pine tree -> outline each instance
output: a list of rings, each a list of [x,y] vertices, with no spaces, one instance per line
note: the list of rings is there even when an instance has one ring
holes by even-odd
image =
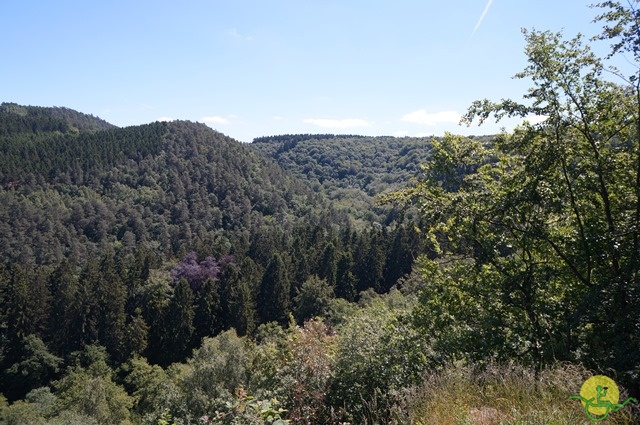
[[[260,291],[258,306],[261,322],[263,323],[275,321],[283,325],[288,322],[288,315],[290,311],[291,301],[290,291],[291,287],[284,261],[279,253],[275,253],[270,260],[262,280]]]
[[[130,316],[125,331],[125,337],[123,353],[123,357],[129,358],[134,355],[140,355],[146,348],[148,344],[148,338],[149,328],[141,314],[141,310],[139,308],[134,311],[133,316]]]
[[[336,283],[337,275],[337,260],[338,256],[337,252],[336,247],[333,242],[329,242],[326,246],[324,251],[319,265],[319,269],[318,276],[326,281],[331,287],[335,287]]]
[[[127,299],[127,288],[117,272],[118,266],[112,256],[107,256],[103,260],[100,266],[100,272],[99,277],[94,284],[94,295],[98,302],[98,307],[97,316],[99,340],[107,349],[110,354],[116,359],[120,361],[126,360],[127,356],[125,352],[126,328],[127,317],[125,312],[125,308]]]
[[[412,250],[415,250],[416,240],[415,234],[411,234],[407,226],[399,225],[395,230],[395,234],[388,253],[385,267],[384,276],[385,284],[383,290],[388,291],[392,286],[396,284],[399,279],[411,272],[414,259]]]
[[[337,266],[337,274],[335,292],[338,297],[351,301],[355,300],[357,293],[358,282],[353,272],[354,264],[353,258],[350,252],[345,252],[341,256]]]
[[[204,282],[201,287],[196,299],[194,322],[194,338],[198,341],[205,337],[214,336],[222,330],[222,311],[220,291],[220,284],[209,277]]]
[[[227,297],[224,303],[225,307],[225,323],[228,327],[235,328],[238,335],[242,336],[247,334],[251,334],[255,329],[256,311],[255,298],[250,275],[249,270],[243,270],[235,264],[230,264],[225,270],[221,280],[226,283],[227,291]]]
[[[4,283],[2,290],[2,304],[1,308],[2,314],[1,318],[6,327],[5,333],[9,347],[9,352],[18,351],[24,338],[32,334],[41,335],[46,327],[49,308],[50,295],[44,277],[34,273],[29,273],[19,266],[15,265],[9,269],[8,278]]]
[[[167,307],[164,319],[164,338],[162,346],[161,363],[165,365],[178,361],[184,360],[190,353],[192,346],[192,338],[194,331],[194,327],[193,322],[195,314],[194,309],[194,295],[186,279],[181,279],[176,286],[172,297]]]
[[[52,306],[49,319],[49,337],[52,347],[57,354],[63,354],[80,349],[82,346],[82,340],[81,329],[78,325],[80,320],[78,307],[79,287],[77,277],[74,273],[72,263],[68,261],[63,261],[54,271],[50,276],[49,281],[49,286],[52,296]]]

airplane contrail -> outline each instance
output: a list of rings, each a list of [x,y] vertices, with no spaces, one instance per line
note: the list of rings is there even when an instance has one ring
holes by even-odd
[[[471,35],[473,35],[478,29],[481,25],[491,6],[493,2],[493,0],[489,0],[485,7],[485,8],[475,26],[473,30]]]

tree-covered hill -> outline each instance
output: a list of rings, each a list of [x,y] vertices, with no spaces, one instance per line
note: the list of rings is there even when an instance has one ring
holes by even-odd
[[[52,264],[70,255],[84,259],[87,253],[113,245],[143,243],[168,255],[179,253],[195,242],[217,245],[215,249],[225,251],[232,231],[235,238],[249,237],[243,231],[266,219],[284,221],[301,206],[313,205],[321,199],[273,163],[245,146],[203,125],[187,122],[157,123],[118,129],[105,123],[102,130],[95,129],[102,120],[86,118],[80,132],[76,126],[86,115],[60,108],[40,108],[3,104],[0,127],[5,130],[0,137],[0,189],[2,225],[0,256],[5,260],[18,261],[22,264]]]
[[[185,360],[203,339],[233,327],[241,335],[254,335],[261,324],[276,322],[283,326],[325,313],[331,300],[356,301],[364,290],[386,292],[411,272],[414,258],[422,251],[420,237],[409,223],[398,222],[355,227],[348,215],[335,209],[326,197],[261,153],[202,124],[183,121],[154,123],[123,128],[108,125],[103,129],[76,125],[84,115],[65,109],[61,116],[56,108],[38,108],[4,104],[0,127],[6,129],[0,136],[0,393],[13,400],[59,376],[52,369],[24,382],[15,378],[34,351],[73,363],[74,353],[88,344],[100,344],[116,363],[138,354],[161,366]]]
[[[307,181],[315,190],[324,192],[334,203],[335,207],[348,211],[351,216],[368,221],[384,221],[390,212],[389,207],[385,208],[375,205],[375,196],[383,192],[404,187],[421,174],[421,166],[429,159],[433,138],[388,137],[372,137],[364,136],[320,134],[316,135],[302,134],[255,138],[251,146],[274,159],[284,168],[300,178]],[[489,141],[490,137],[479,137],[481,141]]]

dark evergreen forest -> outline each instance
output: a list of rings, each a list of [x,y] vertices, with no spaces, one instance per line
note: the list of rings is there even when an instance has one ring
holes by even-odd
[[[233,328],[238,335],[255,336],[259,325],[274,322],[287,327],[292,320],[298,323],[325,313],[330,299],[357,301],[363,291],[386,292],[411,272],[413,261],[423,250],[420,235],[413,230],[414,224],[390,208],[384,224],[374,219],[357,223],[347,210],[333,207],[325,192],[286,171],[268,157],[201,124],[186,122],[159,123],[118,129],[97,118],[66,109],[23,106],[4,103],[0,108],[0,216],[0,249],[2,285],[2,393],[11,401],[24,398],[28,392],[41,387],[60,375],[60,365],[66,364],[88,345],[101,346],[114,366],[138,355],[162,367],[186,360],[204,339]],[[25,361],[44,354],[54,363],[37,365],[41,370],[34,376]],[[33,343],[43,350],[34,354]],[[24,372],[30,379],[17,379]]]

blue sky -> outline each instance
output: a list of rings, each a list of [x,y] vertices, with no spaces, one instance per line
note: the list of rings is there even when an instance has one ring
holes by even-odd
[[[185,119],[202,122],[240,141],[250,141],[256,136],[289,133],[338,133],[406,136],[441,135],[446,131],[463,134],[491,134],[505,124],[466,128],[457,124],[458,119],[474,99],[521,98],[529,83],[510,78],[526,65],[521,27],[595,35],[599,26],[591,23],[597,11],[588,7],[591,1],[567,0],[387,0],[240,0],[236,1],[200,0],[165,1],[129,0],[92,1],[6,0],[0,1],[0,101],[42,106],[64,106],[99,116],[118,126],[141,124],[163,119]]]

